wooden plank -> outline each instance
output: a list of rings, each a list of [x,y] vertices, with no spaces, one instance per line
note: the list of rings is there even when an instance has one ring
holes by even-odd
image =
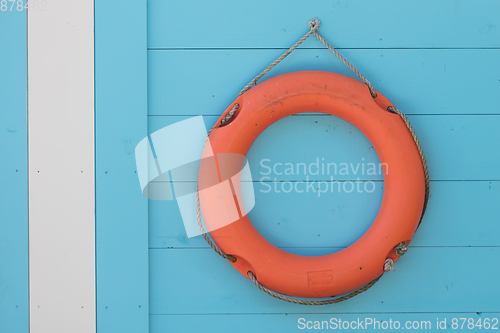
[[[320,18],[322,25],[319,32],[336,47],[375,48],[449,48],[472,47],[479,48],[500,46],[500,36],[498,14],[500,5],[496,0],[460,1],[449,0],[439,1],[425,0],[417,2],[392,0],[380,2],[366,0],[353,2],[345,0],[335,1],[316,1],[284,0],[271,2],[263,0],[241,3],[228,0],[214,2],[185,1],[169,2],[157,0],[149,0],[148,5],[148,46],[184,48],[198,47],[249,48],[275,47],[288,48],[308,31],[307,24],[313,17]],[[321,43],[311,39],[303,47],[322,47]]]
[[[500,87],[500,49],[435,50],[367,49],[350,49],[340,51],[373,85],[379,91],[406,114],[500,114],[500,95],[497,93]],[[241,89],[270,63],[283,53],[283,50],[248,49],[250,50],[193,50],[149,51],[148,55],[149,115],[220,115],[234,100]],[[328,50],[305,49],[294,52],[265,76],[263,80],[280,74],[302,70],[320,70],[337,72],[352,77],[356,76]]]
[[[152,315],[150,319],[151,333],[164,332],[166,328],[178,332],[185,331],[214,333],[219,332],[230,332],[237,328],[240,333],[267,332],[291,332],[307,330],[314,330],[314,325],[324,330],[352,330],[373,331],[387,329],[398,327],[402,329],[425,330],[451,329],[452,325],[456,330],[461,329],[463,321],[459,318],[466,318],[463,328],[469,332],[481,332],[486,329],[474,325],[486,322],[487,328],[499,327],[498,321],[499,313],[478,313],[474,312],[464,313],[375,313],[361,313],[351,314],[341,312],[342,305],[334,305],[329,308],[334,313],[326,314],[260,314],[237,314],[229,315],[225,314],[197,315]]]
[[[94,10],[93,1],[70,3],[60,0],[53,0],[45,7],[29,6],[28,21],[28,74],[29,140],[29,195],[30,331],[35,333],[60,331],[85,332],[95,332],[95,247],[94,136]]]
[[[255,314],[280,313],[325,313],[340,312],[345,313],[416,312],[500,312],[497,296],[500,292],[500,286],[493,277],[499,275],[499,266],[492,263],[500,261],[500,247],[455,248],[443,247],[433,248],[412,248],[396,265],[397,271],[385,275],[371,290],[338,305],[319,307],[298,306],[275,299],[257,289],[250,280],[244,277],[211,249],[167,250],[150,250],[150,314],[233,314],[251,313]]]
[[[322,193],[320,197],[315,193],[292,193],[260,192],[269,190],[268,185],[254,184],[256,205],[248,214],[253,224],[262,235],[275,245],[293,253],[308,255],[320,255],[335,252],[351,244],[367,230],[377,214],[382,196],[381,185],[378,181],[374,193],[343,192]],[[500,246],[500,240],[498,236],[500,232],[500,214],[494,208],[500,200],[500,181],[432,181],[431,186],[431,196],[424,220],[414,237],[411,246],[421,247],[436,246]],[[208,247],[202,237],[187,238],[177,203],[173,201],[151,201],[149,211],[150,216],[149,229],[149,248],[204,248]]]
[[[28,217],[27,114],[26,21],[26,14],[25,10],[17,11],[15,7],[13,11],[0,11],[0,44],[2,48],[0,55],[0,123],[3,127],[0,131],[0,154],[2,158],[0,164],[0,321],[1,331],[27,333],[29,328],[28,275]]]
[[[371,175],[351,172],[345,175],[340,174],[341,163],[366,164],[366,172],[369,167],[368,163],[378,163],[378,159],[371,145],[364,135],[347,122],[331,116],[306,115],[286,118],[274,124],[262,133],[255,142],[248,154],[253,179],[260,180],[268,171],[267,167],[274,167],[275,163],[304,163],[308,165],[324,158],[324,163],[337,163],[337,179],[379,179],[383,178],[379,175]],[[409,118],[418,135],[426,156],[432,180],[500,180],[500,155],[496,152],[500,151],[500,115],[483,115],[479,116],[465,115],[413,115]],[[187,118],[178,116],[149,117],[149,132],[152,133],[159,129]],[[306,180],[301,168],[301,175],[278,175],[273,172],[270,176],[279,180]],[[314,175],[308,172],[309,179],[331,180],[328,175]],[[218,117],[204,117],[207,127],[213,125]],[[335,170],[330,168],[330,176]],[[285,173],[278,166],[278,171]]]
[[[373,193],[344,193],[330,192],[319,195],[311,191],[307,194],[305,182],[296,187],[304,193],[298,193],[293,190],[289,193],[283,193],[281,185],[276,186],[280,193],[276,193],[274,186],[267,184],[255,183],[254,187],[256,200],[254,209],[250,211],[249,216],[257,230],[276,246],[287,248],[290,253],[304,254],[304,247],[311,247],[316,249],[312,252],[307,250],[307,255],[320,255],[333,252],[331,247],[345,247],[350,245],[366,232],[376,216],[380,206],[382,197],[382,182],[376,182]],[[206,246],[202,237],[196,237],[187,239],[178,208],[168,202],[152,202],[150,206],[150,247],[181,247]],[[286,191],[290,186],[284,186]],[[293,188],[294,184],[288,183]]]
[[[148,283],[148,230],[147,199],[143,197],[137,179],[134,153],[135,145],[147,135],[147,40],[146,1],[97,1],[95,11],[96,109],[96,227],[97,275],[97,329],[100,333],[111,332],[149,332]]]

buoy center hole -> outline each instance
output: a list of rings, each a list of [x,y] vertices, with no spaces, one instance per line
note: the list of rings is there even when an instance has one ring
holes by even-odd
[[[249,163],[254,187],[255,205],[248,215],[254,226],[261,235],[274,245],[288,252],[301,255],[314,256],[323,255],[336,252],[351,245],[367,231],[376,217],[382,201],[383,191],[383,177],[388,168],[381,164],[376,152],[369,140],[353,125],[337,117],[324,114],[312,114],[308,113],[291,116],[278,121],[265,130],[255,141],[247,155]]]

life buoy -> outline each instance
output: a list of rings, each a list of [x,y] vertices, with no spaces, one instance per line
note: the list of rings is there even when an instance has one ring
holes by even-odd
[[[217,216],[225,209],[217,198],[200,193],[200,203],[205,223],[214,241],[222,251],[235,257],[236,261],[230,263],[242,274],[249,277],[249,272],[264,286],[279,293],[296,297],[319,298],[337,296],[362,287],[384,273],[384,263],[388,257],[395,261],[400,257],[393,251],[396,245],[403,242],[409,243],[419,224],[424,203],[425,183],[423,164],[414,140],[402,119],[396,114],[387,111],[392,104],[378,92],[374,99],[365,84],[347,76],[323,71],[302,71],[280,75],[260,83],[237,98],[223,114],[218,124],[209,135],[210,148],[216,158],[219,154],[228,153],[246,155],[256,138],[269,126],[284,117],[303,112],[321,112],[342,118],[358,128],[370,141],[377,153],[381,163],[389,166],[389,172],[384,175],[384,190],[382,203],[377,217],[364,235],[349,247],[333,254],[311,257],[292,254],[275,247],[256,231],[247,215],[228,225],[218,228]],[[222,123],[230,111],[236,109],[231,122],[224,127]],[[202,163],[199,176],[203,179],[205,171]]]

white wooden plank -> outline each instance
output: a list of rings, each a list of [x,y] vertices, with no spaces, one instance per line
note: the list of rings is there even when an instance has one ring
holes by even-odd
[[[94,130],[94,76],[93,1],[89,0],[74,2],[51,0],[44,5],[30,6],[28,14],[28,76],[29,204],[30,328],[31,333],[56,332],[95,332],[95,269]]]

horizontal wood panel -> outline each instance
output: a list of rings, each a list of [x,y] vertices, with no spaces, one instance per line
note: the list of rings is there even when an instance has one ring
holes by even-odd
[[[465,1],[446,0],[442,1],[425,0],[417,2],[392,0],[375,2],[367,0],[353,2],[345,0],[327,1],[307,1],[293,0],[269,1],[261,0],[243,3],[227,0],[215,2],[183,1],[171,2],[159,0],[148,0],[148,47],[175,47],[179,48],[202,47],[289,47],[308,31],[307,23],[314,17],[319,18],[322,24],[320,32],[333,46],[370,48],[379,47],[393,48],[450,47],[500,47],[500,34],[497,14],[500,10],[500,2],[493,0]],[[323,47],[313,37],[303,47]]]
[[[499,273],[499,266],[492,263],[500,261],[500,248],[481,247],[483,248],[412,248],[396,265],[397,271],[386,274],[374,287],[359,296],[337,305],[318,307],[308,307],[291,304],[272,298],[255,287],[251,281],[244,277],[229,264],[210,249],[170,250],[150,250],[150,314],[204,314],[227,313],[327,313],[338,312],[349,313],[407,312],[500,312],[497,296],[500,292],[500,286],[495,278]]]
[[[457,313],[366,313],[349,314],[341,312],[342,305],[330,307],[332,314],[290,314],[286,313],[278,314],[237,314],[229,315],[225,314],[195,315],[150,315],[150,333],[164,332],[167,328],[175,332],[187,331],[194,332],[232,332],[236,330],[241,333],[270,332],[300,332],[314,330],[315,321],[320,321],[319,325],[325,330],[345,330],[376,331],[388,326],[393,328],[423,330],[437,330],[438,322],[441,329],[445,328],[450,330],[452,325],[458,330],[462,327],[463,320],[459,318],[466,318],[464,329],[468,332],[483,332],[485,328],[469,324],[469,319],[473,320],[474,324],[479,323],[484,327],[484,321],[491,330],[494,322],[494,327],[499,327],[498,321],[499,313],[483,313],[479,312]],[[329,328],[322,322],[327,320]],[[453,320],[457,318],[456,327]]]
[[[275,163],[304,163],[308,166],[323,157],[326,163],[335,163],[339,166],[337,173],[333,175],[335,179],[382,179],[381,175],[368,175],[369,162],[378,163],[378,158],[371,145],[364,135],[350,124],[336,117],[317,115],[304,115],[288,117],[274,124],[260,135],[250,150],[248,156],[253,179],[259,180],[270,170],[260,165],[264,159],[270,160],[263,165],[274,167]],[[414,115],[409,118],[418,135],[426,156],[432,180],[500,180],[500,131],[500,115],[469,116],[465,115],[442,116],[428,115]],[[149,117],[149,133],[188,118],[179,116]],[[295,167],[296,172],[292,175],[278,175],[273,172],[266,177],[279,180],[305,180],[306,176],[300,167]],[[350,171],[346,176],[341,174],[341,163],[353,163],[353,167],[366,165],[366,173]],[[309,179],[330,179],[335,170],[331,168],[330,175],[317,175],[307,172]],[[218,117],[204,117],[208,129],[213,125]],[[277,172],[284,173],[284,168],[278,167]],[[155,151],[162,148],[155,146]]]
[[[374,86],[380,92],[406,114],[500,114],[500,109],[500,61],[500,50],[438,50],[350,49],[340,51]],[[220,115],[234,100],[241,89],[270,63],[282,54],[284,50],[199,50],[195,51],[178,50],[174,51],[148,51],[148,115]],[[353,77],[356,76],[328,50],[303,49],[294,52],[265,76],[263,80],[280,74],[302,70],[320,70],[336,72]]]
[[[326,193],[318,197],[317,193],[277,193],[273,191],[266,193],[260,192],[269,188],[256,183],[255,187],[256,205],[249,213],[250,219],[259,232],[275,245],[283,248],[290,252],[305,255],[320,255],[335,252],[352,243],[362,235],[372,223],[378,211],[382,196],[381,183],[376,183],[377,189],[372,193],[335,193]],[[500,213],[495,209],[500,201],[500,182],[474,181],[432,181],[431,186],[431,195],[427,211],[422,224],[416,233],[411,247],[442,246],[500,246]],[[149,204],[149,248],[204,248],[208,247],[202,237],[187,238],[186,233],[176,201],[155,201],[151,200]]]

